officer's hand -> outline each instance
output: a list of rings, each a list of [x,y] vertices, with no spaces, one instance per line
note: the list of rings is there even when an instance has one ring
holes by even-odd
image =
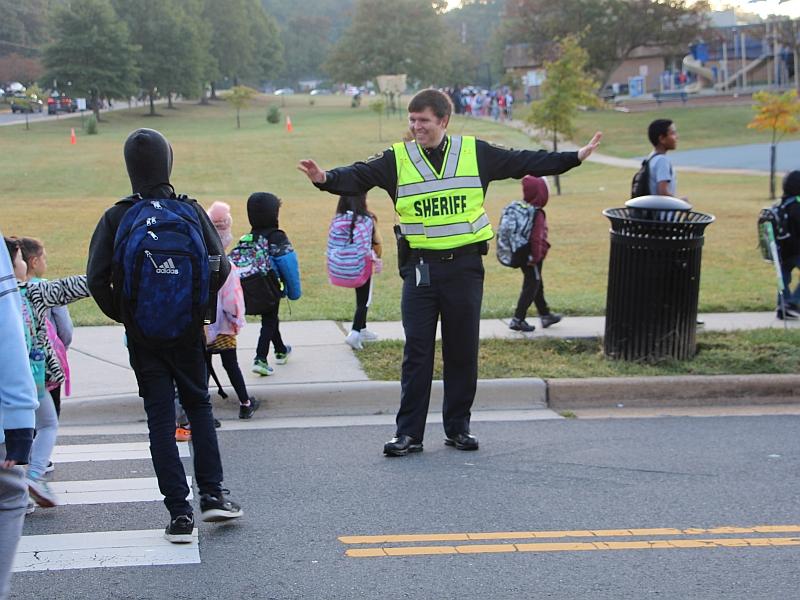
[[[314,183],[320,184],[325,182],[326,178],[326,172],[319,167],[313,159],[305,159],[300,161],[297,167],[303,173]]]
[[[578,154],[578,159],[582,162],[591,155],[594,150],[599,146],[602,136],[602,132],[597,131],[593,137],[587,145],[579,149]]]

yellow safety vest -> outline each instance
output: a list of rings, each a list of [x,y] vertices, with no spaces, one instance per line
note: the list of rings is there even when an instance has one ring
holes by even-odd
[[[471,136],[448,136],[441,173],[437,173],[415,141],[393,144],[397,174],[397,195],[395,209],[399,217],[401,231],[405,236],[412,248],[438,250],[451,249],[491,239],[493,234],[489,219],[484,210],[484,193],[478,170],[475,138]]]

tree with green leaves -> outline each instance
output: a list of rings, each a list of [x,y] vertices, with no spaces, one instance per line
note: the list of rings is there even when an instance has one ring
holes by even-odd
[[[70,5],[63,5],[54,12],[52,20],[53,42],[44,49],[45,81],[71,82],[71,88],[74,96],[83,95],[89,97],[96,119],[100,120],[99,107],[101,98],[128,98],[138,90],[138,73],[136,62],[140,48],[131,42],[128,29],[125,23],[119,20],[109,0],[71,0]]]
[[[409,81],[422,85],[441,83],[442,73],[447,71],[447,53],[441,49],[448,44],[448,36],[442,20],[437,14],[430,0],[358,0],[352,24],[334,48],[325,67],[335,80],[359,84],[383,74],[407,74]]]
[[[217,63],[217,77],[223,77],[237,86],[242,78],[259,80],[279,71],[282,67],[282,48],[277,27],[273,19],[266,13],[258,0],[229,0],[222,2],[215,0],[205,0],[204,17],[212,25],[211,52]],[[212,98],[216,98],[216,84],[212,81]]]
[[[796,90],[792,90],[779,94],[762,91],[753,94],[753,98],[756,102],[752,108],[757,112],[752,121],[748,124],[748,128],[760,131],[768,131],[772,134],[770,149],[770,199],[776,199],[776,189],[775,180],[777,145],[785,134],[800,132],[800,104]]]
[[[198,29],[196,20],[186,11],[198,8],[175,0],[139,0],[136,4],[125,0],[112,0],[119,16],[126,22],[133,38],[145,41],[138,56],[141,89],[147,93],[150,102],[150,115],[156,115],[154,102],[157,97],[166,95],[172,108],[172,94],[178,93],[188,96],[197,96],[201,88],[204,65],[208,58],[209,46],[203,43],[202,32]]]
[[[240,128],[240,113],[241,109],[249,105],[258,92],[256,90],[246,86],[234,86],[225,98],[236,110],[236,117],[237,129]]]
[[[597,86],[596,82],[586,71],[589,58],[587,51],[582,48],[574,36],[568,36],[559,42],[559,58],[552,62],[545,62],[546,78],[542,88],[543,99],[532,105],[527,121],[551,134],[553,142],[553,150],[557,152],[559,135],[570,136],[574,135],[574,119],[580,106],[592,106],[598,103],[595,93]],[[561,193],[559,177],[555,177],[557,193]]]

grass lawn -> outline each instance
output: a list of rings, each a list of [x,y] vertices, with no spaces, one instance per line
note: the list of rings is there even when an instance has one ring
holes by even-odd
[[[694,360],[682,361],[666,360],[656,364],[608,360],[604,357],[602,342],[596,339],[567,339],[545,338],[530,340],[510,340],[490,339],[480,341],[479,378],[488,379],[525,377],[568,378],[685,375],[750,374],[796,373],[800,371],[800,330],[753,330],[744,332],[702,332],[698,334],[698,350]],[[402,341],[368,343],[358,356],[371,380],[399,380],[402,357]],[[438,342],[433,378],[442,379],[441,348]]]
[[[94,226],[107,206],[130,192],[121,150],[128,132],[140,126],[160,129],[174,145],[175,161],[172,180],[178,192],[191,194],[207,206],[216,199],[231,202],[236,236],[248,231],[245,202],[252,191],[272,191],[284,199],[280,221],[298,251],[303,278],[304,297],[283,309],[282,319],[351,319],[354,306],[353,291],[329,286],[325,272],[325,241],[336,198],[316,190],[295,167],[299,158],[314,157],[323,168],[348,164],[384,149],[405,132],[405,120],[398,116],[382,122],[383,140],[378,139],[378,118],[366,107],[350,109],[344,97],[318,97],[313,107],[307,95],[263,99],[242,113],[242,129],[236,129],[234,110],[222,102],[208,107],[182,103],[176,111],[160,107],[161,117],[146,117],[143,107],[106,114],[98,136],[81,135],[79,118],[51,122],[0,128],[0,226],[5,234],[42,237],[47,246],[52,277],[84,271],[88,245]],[[588,163],[562,178],[563,196],[552,198],[548,210],[552,248],[544,269],[547,297],[554,310],[575,314],[603,314],[605,303],[609,241],[607,220],[600,214],[603,209],[622,205],[627,198],[633,171]],[[772,268],[760,260],[756,246],[756,215],[766,201],[767,177],[681,174],[680,189],[700,210],[714,214],[718,220],[707,229],[700,295],[700,311],[766,310],[772,307],[775,283]],[[682,147],[689,147],[693,137],[712,145],[752,141],[754,134],[744,128],[746,108],[728,107],[710,109],[674,107],[658,113],[675,116],[681,125]],[[384,192],[377,190],[370,194],[370,206],[378,214],[385,243],[385,272],[377,278],[370,320],[399,320],[400,281],[396,274],[392,233],[393,209]],[[644,152],[643,128],[654,114],[596,113],[580,115],[581,140],[597,127],[607,130],[603,150],[632,156]],[[521,284],[520,272],[500,266],[491,253],[485,262],[487,271],[483,315],[487,317],[510,316]],[[490,122],[455,118],[449,132],[470,134],[515,147],[537,147],[522,133]],[[504,205],[521,194],[518,181],[493,183],[487,198],[487,211],[495,224]],[[107,322],[91,300],[84,300],[71,309],[77,324],[102,324]],[[290,115],[295,131],[288,133],[283,124],[271,125],[265,119],[268,103],[284,104],[281,115]],[[68,144],[71,127],[78,131],[78,145]]]
[[[602,152],[626,158],[646,156],[652,148],[647,138],[647,127],[655,118],[668,118],[675,122],[679,135],[679,150],[685,150],[745,144],[771,142],[771,133],[748,129],[747,125],[752,119],[755,113],[751,106],[718,106],[664,105],[655,111],[626,113],[610,110],[582,112],[576,121],[577,127],[576,140],[588,140],[595,131],[600,130],[604,132]],[[800,139],[800,134],[787,135],[784,139]]]

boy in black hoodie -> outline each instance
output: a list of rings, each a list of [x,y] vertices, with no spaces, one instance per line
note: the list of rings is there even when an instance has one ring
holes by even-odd
[[[296,257],[292,246],[285,232],[279,228],[279,212],[281,200],[273,194],[266,192],[257,192],[250,195],[247,202],[248,219],[251,225],[251,234],[254,242],[258,244],[260,239],[266,241],[271,261],[283,285],[283,293],[290,299],[297,299],[300,295],[300,281]],[[291,353],[291,346],[285,344],[279,331],[279,303],[274,310],[261,316],[261,328],[252,371],[263,376],[271,375],[273,371],[267,360],[270,342],[272,343],[277,364],[286,364]]]
[[[207,384],[205,349],[202,327],[198,327],[196,338],[168,347],[155,347],[128,334],[128,347],[131,365],[136,375],[148,422],[151,456],[161,492],[171,517],[164,536],[173,543],[191,543],[194,524],[192,507],[187,500],[189,490],[175,440],[174,384],[178,388],[182,405],[191,423],[193,437],[195,477],[200,491],[201,518],[205,521],[220,521],[242,516],[242,508],[224,497],[222,487],[223,473]],[[168,199],[176,197],[169,179],[172,167],[172,148],[162,134],[152,129],[138,129],[130,134],[125,143],[124,156],[134,196],[124,198],[108,209],[98,223],[90,244],[87,271],[88,286],[101,310],[111,319],[122,323],[122,290],[115,287],[111,277],[115,237],[124,215],[134,204],[137,195],[146,200]],[[185,199],[197,213],[208,255],[221,255],[218,283],[224,282],[230,270],[220,239],[204,210],[195,200]],[[215,294],[219,291],[212,286],[208,293]]]
[[[800,319],[800,285],[796,286],[793,293],[791,289],[792,273],[795,269],[800,269],[800,170],[795,170],[790,172],[784,177],[781,204],[785,207],[788,218],[788,227],[789,237],[779,243],[779,249],[784,287],[785,313],[782,308],[779,300],[776,313],[777,319],[794,320]]]

